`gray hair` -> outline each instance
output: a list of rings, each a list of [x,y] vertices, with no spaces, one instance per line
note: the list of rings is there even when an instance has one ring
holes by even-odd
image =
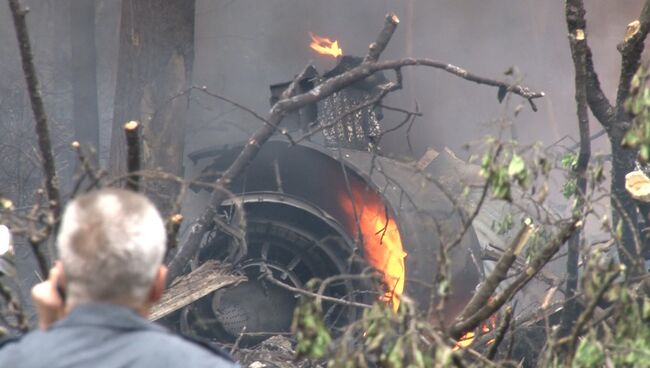
[[[162,262],[165,250],[166,236],[163,220],[153,204],[143,195],[119,189],[104,189],[79,196],[68,205],[63,216],[61,228],[57,240],[59,256],[63,264],[69,303],[108,302],[138,305],[146,301],[155,276]]]

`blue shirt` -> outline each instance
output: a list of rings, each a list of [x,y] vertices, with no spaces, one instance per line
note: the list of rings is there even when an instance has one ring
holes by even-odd
[[[77,306],[63,319],[55,323],[46,331],[32,331],[18,340],[5,343],[0,349],[0,368],[64,368],[99,367],[103,368],[176,367],[234,368],[238,366],[227,354],[188,340],[174,334],[162,327],[148,322],[131,309],[122,306],[107,304],[86,304]]]

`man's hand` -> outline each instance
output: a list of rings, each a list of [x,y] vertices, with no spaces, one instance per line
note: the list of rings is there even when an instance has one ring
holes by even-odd
[[[48,279],[34,286],[31,292],[38,316],[39,328],[44,330],[49,328],[52,324],[60,319],[64,316],[65,304],[57,290],[57,286],[62,280],[62,265],[58,260],[50,271]]]

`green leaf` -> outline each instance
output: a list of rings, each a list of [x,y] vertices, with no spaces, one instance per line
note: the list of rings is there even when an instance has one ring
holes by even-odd
[[[568,199],[575,195],[577,190],[577,186],[576,181],[574,178],[568,178],[563,185],[562,189],[562,193],[564,197]]]
[[[588,338],[583,338],[580,342],[576,354],[575,359],[573,363],[573,367],[598,367],[602,366],[605,360],[605,355],[601,346],[596,342]]]
[[[512,177],[519,175],[525,170],[525,162],[522,157],[514,153],[508,167],[508,174],[511,178]]]
[[[625,135],[621,142],[621,146],[629,148],[633,148],[637,147],[640,142],[640,139],[635,130],[629,130]]]
[[[481,164],[480,175],[484,177],[489,177],[490,173],[490,166],[492,159],[491,154],[487,153],[483,156]]]
[[[577,155],[573,153],[566,153],[561,159],[561,163],[562,167],[569,169],[573,168],[577,163]]]
[[[642,162],[648,162],[650,159],[650,146],[646,144],[644,144],[640,146],[639,155]]]
[[[617,238],[621,239],[622,237],[623,229],[623,225],[622,221],[618,221],[617,225],[616,226],[616,234]]]

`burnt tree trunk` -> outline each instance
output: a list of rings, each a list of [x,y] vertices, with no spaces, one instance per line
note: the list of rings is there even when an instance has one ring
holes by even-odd
[[[610,142],[612,155],[611,188],[612,223],[616,229],[620,229],[619,256],[622,262],[630,269],[632,274],[645,274],[646,271],[642,256],[645,250],[638,224],[637,205],[625,188],[625,175],[634,169],[637,151],[623,148],[621,144],[622,138],[631,126],[631,119],[624,106],[629,95],[631,80],[640,65],[646,38],[650,30],[650,0],[645,0],[638,19],[629,25],[625,37],[617,47],[621,55],[621,68],[615,103],[611,103],[602,89],[594,65],[592,53],[588,45],[588,37],[585,6],[583,0],[566,0],[565,15],[570,35],[578,40],[583,45],[582,56],[577,58],[578,48],[572,48],[572,55],[577,69],[584,68],[585,75],[584,86],[588,105],[593,114],[606,131]]]
[[[110,161],[112,175],[124,175],[126,171],[126,149],[122,127],[125,122],[135,120],[142,124],[142,169],[160,170],[177,175],[183,175],[182,163],[188,104],[188,90],[191,86],[191,76],[194,53],[194,34],[195,0],[124,1],[122,3],[117,83],[115,96]],[[179,186],[171,182],[149,180],[143,183],[145,190],[156,203],[164,216],[168,215]]]
[[[99,126],[96,67],[97,63],[97,56],[95,40],[95,0],[70,0],[70,18],[69,27],[71,46],[71,80],[73,99],[73,116],[75,140],[85,146],[91,146],[99,150]],[[97,155],[92,155],[89,159],[96,161]]]
[[[619,256],[625,265],[633,267],[632,272],[642,272],[638,267],[645,267],[641,257],[645,252],[637,222],[638,218],[637,209],[637,204],[625,188],[625,175],[635,169],[635,159],[637,154],[636,150],[626,149],[621,146],[622,134],[610,134],[609,138],[612,152],[611,185],[611,202],[613,223],[621,230],[620,234],[621,246],[619,250]],[[628,123],[624,121],[618,121],[613,123],[622,124]]]

